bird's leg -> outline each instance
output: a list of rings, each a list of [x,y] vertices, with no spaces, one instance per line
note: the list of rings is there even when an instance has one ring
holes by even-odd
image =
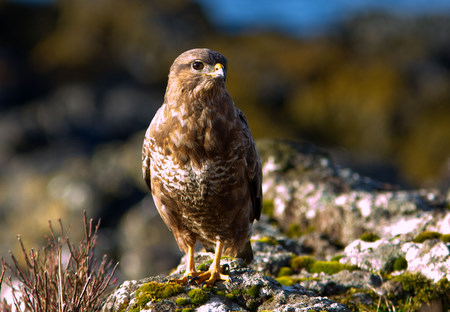
[[[182,284],[191,283],[191,282],[196,280],[201,273],[195,270],[194,251],[195,246],[188,246],[188,254],[187,252],[188,257],[186,266],[186,270],[183,277],[180,279],[173,279],[170,281]]]
[[[194,246],[188,246],[188,256],[185,275],[186,276],[190,275],[188,274],[196,273],[195,267],[194,254]]]
[[[221,274],[220,259],[221,259],[223,246],[222,242],[218,241],[217,240],[215,251],[215,256],[213,261],[208,271],[201,273],[196,281],[199,285],[201,282],[203,287],[204,285],[209,286],[213,286],[213,285],[217,280],[221,280],[228,281],[230,280],[229,276]]]

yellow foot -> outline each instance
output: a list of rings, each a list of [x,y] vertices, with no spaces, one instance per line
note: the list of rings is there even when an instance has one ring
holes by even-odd
[[[195,272],[190,272],[185,274],[181,279],[171,279],[170,282],[172,282],[180,284],[190,284],[197,281],[202,273],[203,272],[199,272],[193,271]]]
[[[195,282],[203,287],[205,286],[208,287],[212,287],[216,281],[220,280],[225,281],[230,281],[230,277],[227,275],[221,274],[220,272],[214,271],[207,271],[202,273],[196,278]]]
[[[171,279],[170,282],[172,282],[184,285],[188,284],[189,285],[193,283],[199,285],[209,287],[213,286],[215,282],[219,280],[226,281],[230,281],[230,277],[219,272],[207,271],[205,272],[191,272],[187,274],[180,279]]]

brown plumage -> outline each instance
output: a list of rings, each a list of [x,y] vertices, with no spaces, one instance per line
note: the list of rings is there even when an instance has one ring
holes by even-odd
[[[189,255],[185,277],[180,281],[184,282],[192,276],[211,285],[218,279],[228,279],[220,273],[220,257],[223,251],[228,256],[244,258],[248,262],[252,260],[253,256],[249,239],[252,223],[260,218],[262,199],[261,181],[262,177],[260,160],[244,114],[235,107],[231,97],[225,89],[225,82],[227,59],[217,52],[207,49],[194,49],[185,52],[175,59],[170,71],[164,102],[153,119],[145,135],[142,154],[144,179],[152,194],[160,215],[173,234],[180,248]],[[207,250],[215,248],[216,252],[214,261],[209,272],[201,273],[195,272],[194,255],[194,248],[196,241],[200,241]]]

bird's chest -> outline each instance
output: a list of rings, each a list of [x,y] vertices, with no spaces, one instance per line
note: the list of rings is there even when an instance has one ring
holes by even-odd
[[[238,161],[236,156],[229,157],[226,160],[219,157],[193,162],[194,161],[188,161],[182,164],[174,154],[166,155],[156,152],[152,160],[152,177],[156,178],[166,194],[184,205],[198,209],[214,206],[219,199],[228,192],[233,183],[232,179],[230,179]]]

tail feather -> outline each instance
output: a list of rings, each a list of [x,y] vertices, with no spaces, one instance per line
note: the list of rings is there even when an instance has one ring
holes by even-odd
[[[242,258],[248,265],[252,261],[254,257],[250,241],[247,241],[247,242],[242,250],[238,252],[237,256],[236,257],[238,258]]]

